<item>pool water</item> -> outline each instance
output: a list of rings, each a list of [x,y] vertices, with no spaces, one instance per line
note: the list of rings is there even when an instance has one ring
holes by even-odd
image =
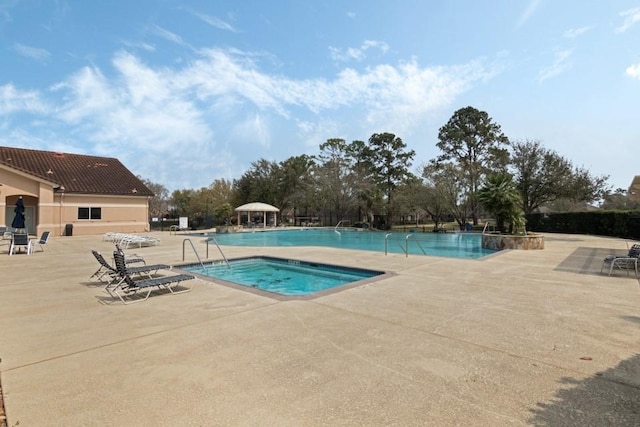
[[[482,248],[481,235],[476,233],[415,233],[397,232],[391,233],[368,231],[358,231],[345,229],[338,232],[333,229],[298,229],[294,230],[262,231],[221,234],[216,234],[215,238],[219,244],[233,246],[267,246],[280,247],[303,246],[319,246],[385,252],[385,235],[387,251],[391,253],[404,253],[407,249],[409,255],[425,255],[475,259],[497,252],[494,250]]]
[[[205,264],[205,269],[199,263],[181,267],[179,269],[210,277],[287,296],[300,295],[308,295],[332,288],[382,275],[385,272],[372,270],[355,268],[261,256],[229,260],[229,265],[224,263],[214,264]]]

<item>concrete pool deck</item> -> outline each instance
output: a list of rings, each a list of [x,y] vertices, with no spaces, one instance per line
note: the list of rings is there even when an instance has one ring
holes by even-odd
[[[109,298],[101,286],[87,280],[99,265],[89,250],[110,254],[114,246],[99,236],[52,237],[45,252],[6,256],[6,246],[0,247],[0,376],[9,426],[74,426],[97,425],[130,426],[331,425],[458,425],[481,426],[516,425],[580,426],[585,425],[627,426],[640,424],[640,288],[635,277],[619,273],[610,277],[598,273],[604,254],[626,252],[625,240],[577,235],[547,235],[544,251],[507,251],[478,261],[322,248],[263,248],[223,247],[226,256],[269,255],[394,271],[393,277],[310,300],[283,301],[208,282],[199,282],[192,292],[179,295],[152,295],[146,302],[126,306]],[[181,264],[184,238],[190,237],[202,255],[205,251],[200,237],[151,233],[162,238],[159,246],[131,249],[153,263]],[[212,245],[209,258],[220,258]],[[196,258],[187,250],[186,262]]]

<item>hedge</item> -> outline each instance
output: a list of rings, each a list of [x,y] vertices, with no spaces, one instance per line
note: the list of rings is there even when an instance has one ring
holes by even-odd
[[[615,210],[609,211],[572,212],[562,213],[536,214],[527,215],[527,230],[530,231],[596,235],[636,239],[640,239],[640,210],[621,211]]]

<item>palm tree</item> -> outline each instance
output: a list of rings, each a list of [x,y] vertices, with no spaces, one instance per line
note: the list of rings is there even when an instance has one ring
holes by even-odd
[[[513,233],[514,229],[523,228],[525,223],[525,219],[520,208],[520,203],[521,197],[511,176],[505,173],[500,173],[487,176],[485,185],[478,191],[478,196],[479,200],[485,209],[494,216],[497,228],[499,232],[505,232],[505,224],[509,225],[508,232]]]

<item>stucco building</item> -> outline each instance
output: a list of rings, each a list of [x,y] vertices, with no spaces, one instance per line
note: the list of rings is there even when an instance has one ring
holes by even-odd
[[[627,196],[632,200],[636,201],[640,201],[640,176],[636,175],[633,179],[629,187],[627,192]]]
[[[154,195],[143,183],[116,158],[83,155],[7,147],[0,147],[0,225],[11,226],[15,204],[20,196],[24,199],[26,227],[30,234],[39,235],[44,231],[49,231],[54,235],[90,235],[101,234],[109,231],[131,233],[149,231],[149,199]]]

